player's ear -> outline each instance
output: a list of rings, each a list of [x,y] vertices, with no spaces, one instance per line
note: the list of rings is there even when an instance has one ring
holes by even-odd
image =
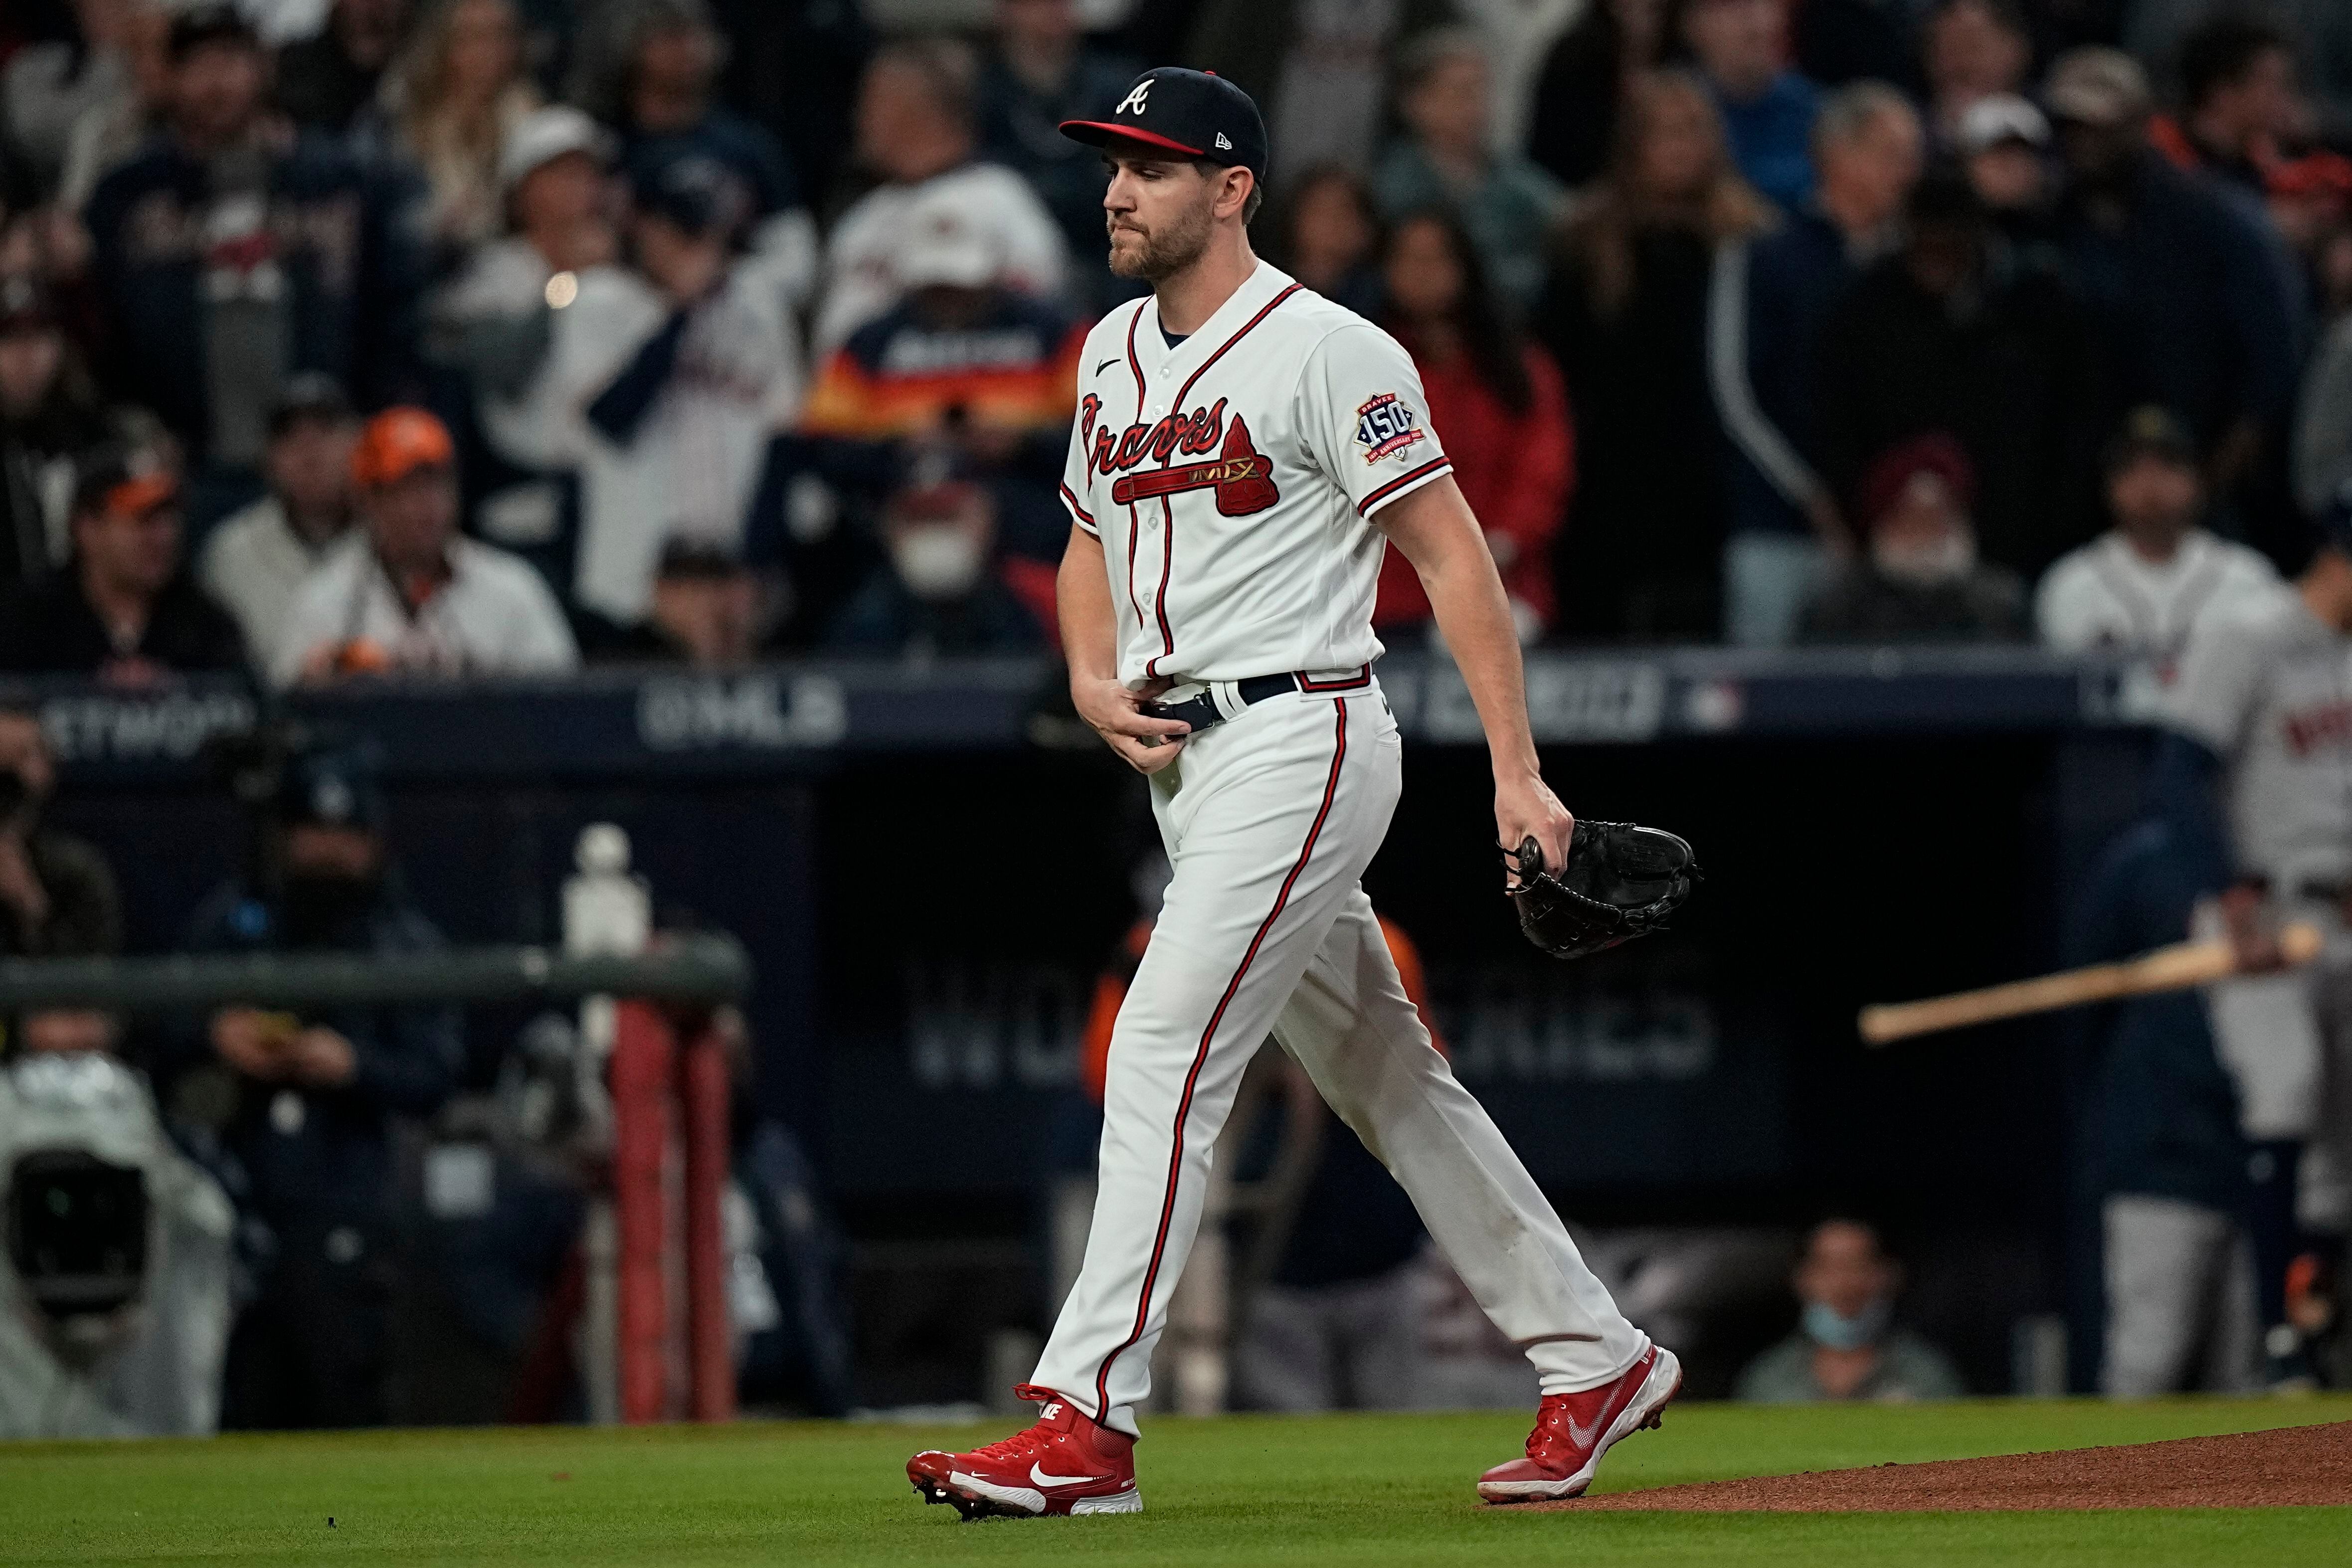
[[[1255,187],[1255,176],[1247,169],[1236,166],[1224,168],[1223,184],[1214,205],[1216,215],[1223,217],[1241,214],[1245,222]]]

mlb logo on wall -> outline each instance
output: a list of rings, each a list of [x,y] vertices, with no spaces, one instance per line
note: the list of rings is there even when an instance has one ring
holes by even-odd
[[[1360,406],[1356,440],[1366,448],[1365,457],[1368,464],[1402,451],[1423,439],[1424,433],[1417,427],[1417,413],[1393,393],[1384,392]]]

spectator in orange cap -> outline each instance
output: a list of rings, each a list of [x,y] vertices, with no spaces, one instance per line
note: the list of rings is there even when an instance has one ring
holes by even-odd
[[[421,408],[394,407],[369,420],[352,454],[352,474],[363,529],[322,561],[299,591],[269,674],[277,684],[320,683],[360,674],[451,677],[564,673],[577,667],[578,653],[563,613],[542,580],[520,559],[457,534],[459,505],[453,441],[441,421]]]
[[[151,685],[176,672],[243,669],[246,653],[236,623],[183,570],[181,476],[158,431],[153,441],[100,449],[81,461],[71,509],[72,557],[63,571],[0,602],[0,671],[88,674],[117,685]]]

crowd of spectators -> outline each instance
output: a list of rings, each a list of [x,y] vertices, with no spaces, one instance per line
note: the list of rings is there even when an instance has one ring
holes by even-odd
[[[1140,64],[1175,60],[1237,79],[1265,109],[1275,153],[1260,250],[1407,342],[1530,642],[2029,640],[2168,650],[2215,589],[2298,568],[2314,515],[2346,503],[2352,428],[2352,32],[2335,5],[2160,0],[2088,7],[2046,0],[1182,0],[1157,6],[965,0],[908,33],[898,7],[678,0],[26,0],[0,27],[0,667],[151,682],[168,671],[247,667],[281,685],[360,674],[561,672],[584,658],[724,664],[792,649],[944,655],[1050,647],[1051,570],[1067,529],[1052,495],[1084,327],[1132,291],[1106,270],[1099,159],[1055,131],[1060,119],[1103,112]],[[1408,574],[1390,574],[1378,617],[1391,643],[1418,636],[1429,614]]]

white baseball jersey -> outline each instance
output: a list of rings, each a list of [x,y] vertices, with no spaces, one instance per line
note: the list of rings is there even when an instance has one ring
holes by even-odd
[[[2268,876],[2284,893],[2306,881],[2336,882],[2352,875],[2352,642],[2318,621],[2293,588],[2284,586],[2200,625],[2183,653],[2167,706],[2169,724],[2214,750],[2225,760],[2228,828],[2238,866]]]
[[[1280,673],[1354,671],[1381,653],[1370,620],[1386,539],[1369,521],[1383,507],[1449,471],[1409,354],[1387,333],[1264,263],[1200,329],[1171,348],[1162,334],[1155,298],[1113,310],[1090,333],[1079,371],[1079,405],[1061,494],[1077,526],[1102,538],[1114,601],[1121,680],[1229,681]]]
[[[2066,555],[2048,569],[2036,592],[2035,613],[2042,642],[2052,648],[2070,652],[2101,649],[2144,653],[2167,662],[2176,659],[2196,628],[2205,618],[2226,614],[2278,587],[2278,575],[2266,558],[2252,549],[2196,528],[2184,537],[2168,561],[2152,562],[2113,530]]]

